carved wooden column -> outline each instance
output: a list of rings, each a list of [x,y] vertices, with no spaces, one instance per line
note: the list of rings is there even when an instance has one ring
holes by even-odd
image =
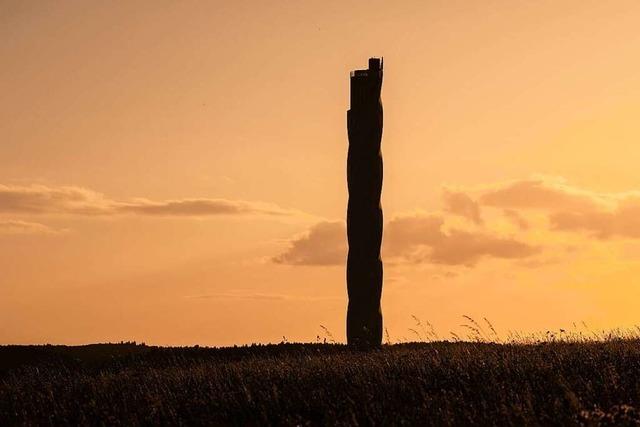
[[[383,226],[383,217],[380,202],[383,174],[383,166],[381,152],[381,142],[383,123],[383,111],[380,97],[383,73],[383,64],[380,58],[370,58],[368,70],[356,70],[351,73],[350,106],[347,117],[349,144],[347,166],[347,175],[349,196],[347,216],[347,231],[349,248],[347,264],[347,285],[349,298],[347,316],[347,343],[362,346],[379,346],[382,340],[382,316],[380,303],[382,290],[383,269],[380,254]]]

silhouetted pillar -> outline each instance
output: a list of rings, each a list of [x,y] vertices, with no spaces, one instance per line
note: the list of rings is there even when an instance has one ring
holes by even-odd
[[[383,270],[380,254],[383,226],[383,218],[380,202],[383,173],[382,157],[380,152],[383,122],[383,112],[380,97],[383,73],[381,58],[370,58],[368,70],[356,70],[351,73],[350,108],[347,113],[347,120],[349,144],[347,166],[347,175],[349,196],[347,216],[347,231],[349,248],[347,264],[347,285],[349,298],[347,316],[347,339],[349,344],[368,346],[379,346],[382,340],[382,315],[380,306]]]

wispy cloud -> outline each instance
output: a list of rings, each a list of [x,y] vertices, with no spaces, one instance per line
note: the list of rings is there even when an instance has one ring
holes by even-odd
[[[50,187],[41,185],[21,186],[0,184],[0,213],[41,214],[65,214],[94,215],[107,214],[113,210],[113,202],[105,198],[102,194],[86,189],[78,187]]]
[[[326,296],[304,296],[283,294],[267,293],[244,291],[236,291],[234,292],[224,292],[185,296],[189,299],[203,299],[226,300],[256,300],[279,301],[342,301],[342,298]]]
[[[0,235],[33,234],[59,234],[64,232],[64,230],[57,230],[40,223],[30,222],[18,220],[6,220],[0,219]]]
[[[25,186],[7,185],[0,185],[0,213],[36,215],[56,214],[95,216],[134,215],[157,216],[189,216],[193,217],[255,215],[270,216],[306,216],[303,212],[291,209],[287,209],[273,204],[255,201],[233,200],[214,198],[191,198],[157,201],[146,199],[137,199],[121,201],[109,198],[102,194],[89,189],[78,187],[52,187],[40,185]]]
[[[140,215],[163,216],[204,216],[227,215],[251,215],[286,216],[299,214],[303,213],[296,211],[282,208],[276,205],[258,202],[253,202],[234,200],[198,198],[200,199],[190,199],[170,200],[159,202],[143,199],[136,199],[135,201],[123,203],[114,204],[115,212],[120,213],[131,213]]]

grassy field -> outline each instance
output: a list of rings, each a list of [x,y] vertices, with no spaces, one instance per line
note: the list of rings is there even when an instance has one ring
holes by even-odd
[[[603,342],[554,342],[527,344],[501,344],[461,342],[441,342],[387,345],[378,350],[360,351],[334,344],[286,344],[229,348],[162,348],[131,344],[111,344],[76,347],[50,346],[0,346],[0,425],[27,424],[76,424],[135,425],[139,424],[294,425],[359,425],[382,424],[461,425],[639,425],[640,415],[640,341],[633,339],[611,339]]]

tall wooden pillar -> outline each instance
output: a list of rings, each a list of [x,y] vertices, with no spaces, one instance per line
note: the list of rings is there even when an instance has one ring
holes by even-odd
[[[347,263],[347,285],[349,298],[347,316],[347,343],[361,346],[379,346],[382,340],[382,316],[380,303],[382,290],[383,269],[380,254],[383,226],[383,216],[380,202],[383,176],[383,166],[381,152],[381,142],[383,123],[383,111],[380,97],[383,73],[383,65],[380,58],[369,58],[369,69],[352,71],[350,79],[350,109],[347,113],[347,120],[349,144],[347,166],[347,174],[349,197],[347,215],[347,232],[349,248]]]

